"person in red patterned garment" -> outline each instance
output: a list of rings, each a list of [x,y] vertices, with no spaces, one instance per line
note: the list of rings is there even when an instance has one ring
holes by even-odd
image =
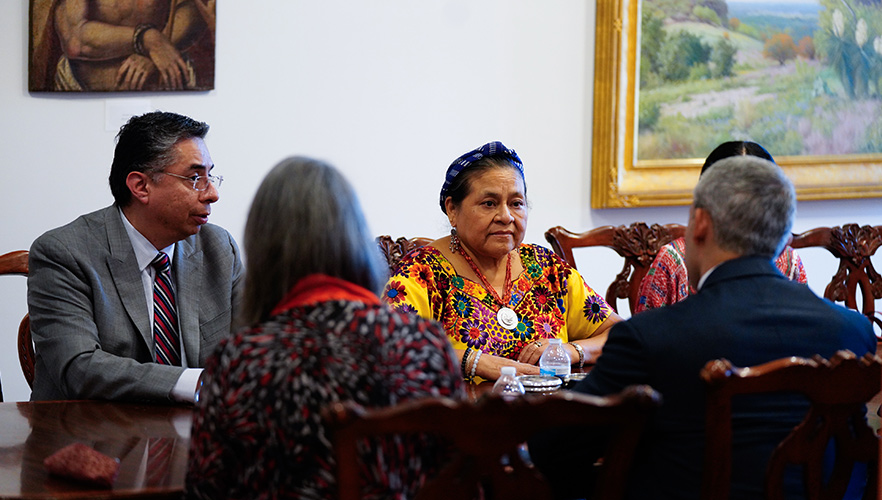
[[[685,240],[681,237],[662,247],[640,285],[638,302],[635,310],[635,314],[645,310],[658,308],[676,303],[695,293],[689,283],[685,261]],[[701,175],[713,164],[725,158],[742,155],[752,155],[774,162],[773,157],[758,143],[747,141],[730,141],[721,144],[710,153],[701,170]],[[789,279],[807,285],[807,278],[803,264],[795,249],[787,245],[775,260],[776,267]]]
[[[335,463],[330,436],[323,425],[321,410],[334,402],[348,400],[369,408],[383,407],[422,397],[463,397],[462,379],[442,327],[433,321],[395,311],[378,300],[387,273],[351,185],[331,165],[302,156],[284,160],[266,176],[255,196],[245,227],[246,277],[241,330],[221,343],[207,363],[194,417],[185,489],[187,498],[336,498]],[[444,453],[438,444],[426,439],[396,437],[373,441],[362,450],[364,498],[412,498],[418,486],[439,467]]]

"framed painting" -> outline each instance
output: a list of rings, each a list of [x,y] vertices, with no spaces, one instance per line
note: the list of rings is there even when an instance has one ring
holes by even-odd
[[[705,156],[719,144],[731,140],[751,140],[765,146],[793,181],[800,200],[882,197],[882,5],[878,2],[844,0],[605,0],[596,2],[596,31],[592,153],[592,208],[677,205],[689,204]]]
[[[30,92],[108,92],[210,90],[214,88],[215,52],[216,0],[30,0],[29,23],[29,66],[28,87]]]

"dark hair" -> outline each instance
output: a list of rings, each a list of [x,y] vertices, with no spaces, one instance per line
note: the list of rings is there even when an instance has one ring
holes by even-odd
[[[747,155],[755,156],[776,163],[771,155],[767,150],[757,143],[749,141],[729,141],[721,144],[714,149],[707,157],[704,164],[701,169],[700,176],[712,165],[718,161],[728,157]]]
[[[207,124],[176,113],[156,111],[131,118],[119,131],[109,178],[110,188],[117,205],[123,207],[131,202],[131,193],[126,183],[127,174],[134,171],[149,173],[161,172],[174,161],[173,147],[180,141],[193,138],[204,138],[210,128]]]
[[[522,170],[516,164],[509,156],[503,155],[496,156],[486,156],[474,162],[467,168],[461,171],[453,180],[446,193],[452,200],[454,206],[459,206],[461,202],[466,198],[471,191],[471,179],[489,170],[497,168],[510,168],[516,171],[524,183],[524,194],[526,197],[526,184]],[[447,214],[446,205],[443,201],[441,207],[443,212]]]
[[[378,246],[370,233],[356,195],[350,184],[333,166],[321,161],[304,157],[290,157],[277,164],[267,175],[259,186],[248,215],[244,232],[246,267],[242,316],[239,322],[242,326],[255,325],[268,319],[272,310],[299,280],[311,274],[320,273],[348,281],[379,294],[386,281],[388,267],[382,260]]]

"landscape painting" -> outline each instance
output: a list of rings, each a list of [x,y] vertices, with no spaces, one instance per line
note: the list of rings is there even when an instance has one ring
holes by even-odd
[[[598,3],[596,65],[611,64],[610,72],[595,67],[595,115],[593,166],[592,207],[679,204],[688,203],[703,158],[719,143],[731,140],[752,140],[765,146],[793,179],[801,199],[819,199],[882,196],[882,3],[878,0],[775,0],[768,2],[749,0],[621,0],[607,8]],[[599,43],[603,32],[618,35],[614,48]],[[611,110],[604,109],[604,98],[614,103]]]
[[[777,155],[832,155],[882,152],[882,6],[878,1],[836,0],[795,0],[775,3],[735,0],[644,0],[641,13],[640,80],[637,159],[703,157],[721,142],[732,138],[755,140]]]

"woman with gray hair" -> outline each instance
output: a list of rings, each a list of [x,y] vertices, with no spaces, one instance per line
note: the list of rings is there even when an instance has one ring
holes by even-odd
[[[186,488],[188,498],[261,498],[265,497],[336,498],[334,455],[319,412],[335,401],[350,400],[366,407],[391,406],[407,399],[459,395],[462,383],[442,327],[432,321],[396,312],[381,304],[377,295],[384,285],[384,268],[352,187],[331,165],[309,158],[295,157],[282,161],[266,176],[255,196],[245,227],[246,274],[242,322],[246,327],[222,343],[206,365],[203,386],[194,416]],[[439,453],[436,447],[400,440],[376,441],[361,450],[366,472],[364,498],[412,497],[416,487],[435,469]]]

